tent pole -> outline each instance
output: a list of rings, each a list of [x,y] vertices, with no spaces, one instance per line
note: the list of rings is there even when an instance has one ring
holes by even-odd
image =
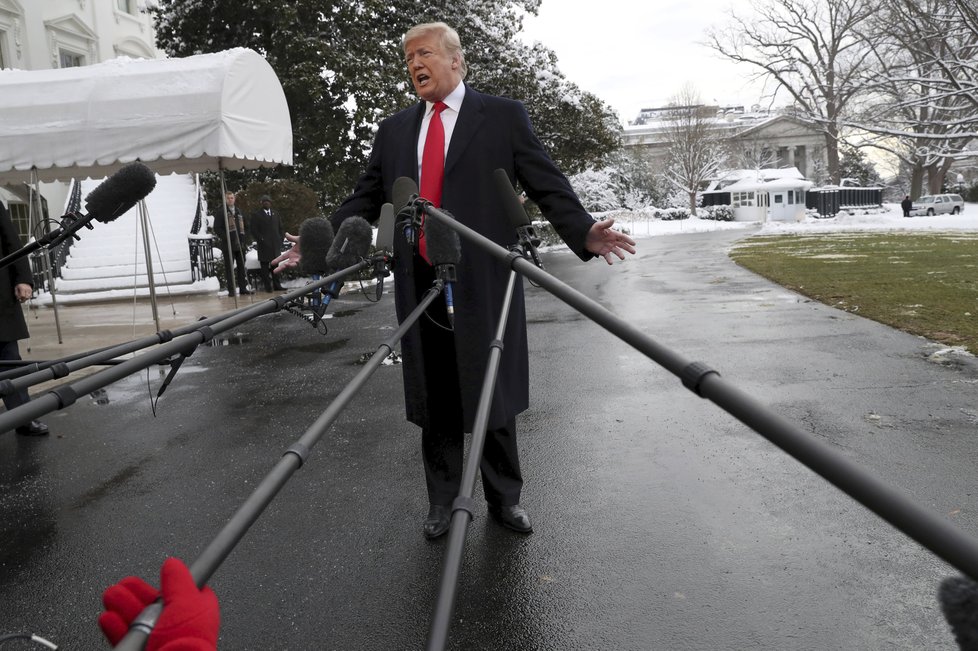
[[[218,158],[218,163],[221,188],[221,198],[222,210],[225,227],[225,249],[226,253],[222,252],[222,257],[230,257],[230,260],[223,260],[225,271],[227,276],[226,281],[229,293],[234,300],[234,307],[238,307],[238,298],[239,291],[237,291],[234,270],[238,262],[234,257],[231,245],[230,234],[230,229],[228,226],[228,216],[226,200],[227,191],[226,191],[224,170],[222,158]],[[240,233],[238,233],[239,243],[239,247],[243,244]],[[243,268],[241,273],[246,273]]]
[[[145,199],[141,199],[139,202],[140,224],[143,232],[143,240],[150,299],[153,317],[157,333],[161,330],[157,306],[154,275],[152,263],[152,258],[148,230],[148,215]]]
[[[33,236],[35,229],[43,217],[43,207],[41,200],[37,168],[33,167],[31,171],[31,185],[32,197],[29,203],[28,226],[28,235]],[[50,253],[45,249],[41,257],[43,273],[46,279],[51,297],[54,314],[58,344],[63,344],[63,339],[60,322],[59,310],[56,295],[55,278],[51,270]]]

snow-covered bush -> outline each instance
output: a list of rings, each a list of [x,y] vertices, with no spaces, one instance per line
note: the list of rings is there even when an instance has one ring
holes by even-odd
[[[675,220],[682,220],[690,218],[690,210],[684,208],[673,207],[675,208],[670,208],[659,211],[655,214],[660,217],[660,219],[668,221]]]
[[[572,176],[569,180],[572,186],[587,211],[591,212],[602,212],[622,208],[622,192],[620,175],[613,168],[604,168],[599,170],[589,169]]]
[[[713,205],[704,208],[700,216],[705,219],[709,219],[719,221],[733,221],[734,216],[734,212],[731,206],[727,205]]]

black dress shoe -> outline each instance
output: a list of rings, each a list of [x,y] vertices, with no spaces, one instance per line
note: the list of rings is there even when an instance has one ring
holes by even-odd
[[[431,539],[437,538],[445,534],[448,530],[450,525],[451,511],[450,507],[446,505],[431,505],[429,512],[423,526],[423,531],[426,538]]]
[[[514,531],[521,533],[531,533],[533,529],[528,514],[520,505],[504,506],[489,505],[489,511],[490,515],[504,526]]]
[[[15,431],[19,434],[27,436],[41,436],[49,434],[49,429],[47,425],[40,421],[36,420],[32,420],[29,424],[17,427]]]
[[[240,295],[250,295],[255,293],[254,291],[246,289],[243,289],[239,291]]]

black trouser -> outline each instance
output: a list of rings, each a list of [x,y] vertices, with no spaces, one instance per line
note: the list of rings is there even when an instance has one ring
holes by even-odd
[[[20,390],[3,396],[2,400],[7,410],[9,411],[29,402],[30,398],[26,389],[20,389]],[[14,361],[21,360],[17,341],[0,342],[0,361]]]
[[[241,250],[232,250],[230,256],[225,247],[221,245],[222,256],[224,263],[226,285],[229,293],[231,292],[231,285],[232,263],[234,268],[236,286],[239,292],[247,287],[244,257]]]
[[[419,321],[427,398],[428,427],[422,428],[422,453],[430,504],[449,505],[458,494],[463,469],[464,427],[455,346],[454,333],[447,329],[443,297],[438,297]],[[518,505],[523,481],[520,468],[514,416],[501,427],[487,430],[480,466],[485,497],[490,504],[501,506]],[[416,256],[415,277],[419,297],[430,287],[435,275],[430,267]],[[478,387],[468,387],[469,391],[478,391]]]
[[[266,292],[270,292],[274,290],[282,290],[283,288],[277,276],[272,273],[270,268],[271,262],[275,257],[265,259],[259,258],[259,275],[263,288]]]

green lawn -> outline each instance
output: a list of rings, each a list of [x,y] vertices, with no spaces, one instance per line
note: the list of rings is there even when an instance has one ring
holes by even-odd
[[[978,354],[978,233],[929,232],[839,233],[814,235],[758,236],[740,242],[730,255],[735,262],[777,283],[828,305],[949,345],[966,347],[972,354]]]

